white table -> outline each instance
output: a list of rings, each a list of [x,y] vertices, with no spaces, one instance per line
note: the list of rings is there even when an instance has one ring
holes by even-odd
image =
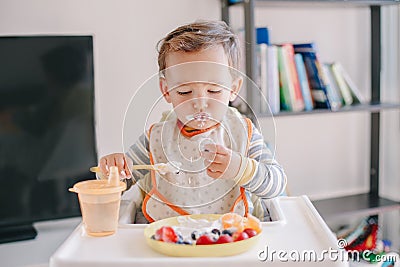
[[[322,219],[306,196],[299,197],[282,197],[271,200],[269,204],[269,208],[273,222],[263,222],[263,230],[262,235],[257,245],[243,254],[226,257],[195,258],[191,257],[170,257],[156,252],[147,246],[143,232],[146,225],[141,224],[131,225],[120,225],[116,234],[105,237],[92,237],[85,235],[81,224],[75,230],[53,255],[50,260],[50,267],[92,267],[113,266],[117,267],[140,266],[188,266],[192,267],[217,266],[279,266],[283,265],[308,266],[348,266],[347,262],[343,260],[344,251],[338,248],[336,238]],[[340,259],[335,261],[335,256],[328,255],[329,250]],[[310,260],[300,260],[299,257],[304,255]],[[315,257],[311,256],[313,252]]]

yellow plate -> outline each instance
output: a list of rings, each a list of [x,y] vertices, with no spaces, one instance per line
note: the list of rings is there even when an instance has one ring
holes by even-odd
[[[150,224],[145,228],[144,233],[147,244],[154,250],[165,255],[179,257],[215,257],[236,255],[247,251],[257,243],[260,237],[261,233],[251,238],[244,240],[230,243],[207,245],[192,245],[178,244],[159,241],[150,238],[161,226],[178,226],[179,224],[177,220],[178,216],[169,218],[157,221]],[[210,221],[219,219],[222,215],[212,214],[197,214],[195,215],[185,215],[190,217],[193,219],[205,219]]]

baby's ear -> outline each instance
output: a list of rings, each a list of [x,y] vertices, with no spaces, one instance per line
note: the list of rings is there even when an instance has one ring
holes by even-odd
[[[233,81],[231,90],[230,99],[228,100],[233,101],[236,99],[236,98],[242,86],[243,80],[240,76],[239,78],[237,78]]]
[[[165,99],[168,103],[172,103],[171,102],[170,96],[168,90],[168,86],[165,78],[164,77],[160,77],[159,80],[159,86],[162,94]]]

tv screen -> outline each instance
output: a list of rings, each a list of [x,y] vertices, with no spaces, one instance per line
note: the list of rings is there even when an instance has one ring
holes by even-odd
[[[4,36],[0,38],[0,204],[0,243],[30,238],[36,235],[31,223],[38,221],[79,216],[80,212],[77,196],[68,190],[74,183],[94,177],[88,171],[90,166],[95,166],[97,157],[96,152],[94,125],[94,80],[93,57],[93,38],[88,36]]]

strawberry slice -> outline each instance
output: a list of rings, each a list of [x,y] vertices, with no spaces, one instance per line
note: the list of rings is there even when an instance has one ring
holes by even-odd
[[[175,232],[173,228],[169,226],[163,226],[157,230],[155,234],[155,239],[159,241],[167,242],[172,243],[176,243],[178,240],[178,236]]]

